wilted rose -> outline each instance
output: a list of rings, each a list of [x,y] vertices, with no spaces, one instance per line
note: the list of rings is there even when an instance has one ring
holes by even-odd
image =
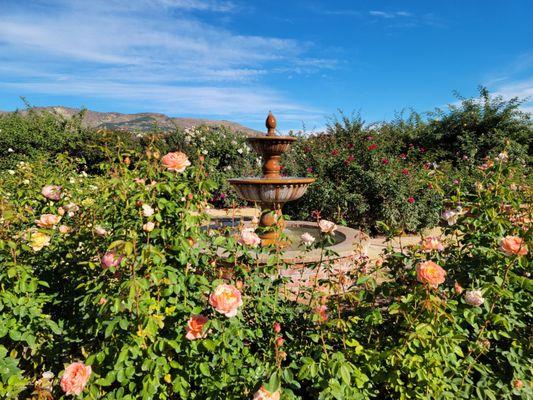
[[[485,299],[484,298],[481,290],[469,290],[465,292],[464,297],[465,302],[470,305],[478,307],[483,304]]]

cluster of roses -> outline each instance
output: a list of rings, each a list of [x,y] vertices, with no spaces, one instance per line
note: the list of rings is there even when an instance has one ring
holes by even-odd
[[[418,264],[416,268],[417,277],[418,281],[430,287],[435,289],[445,281],[446,271],[436,263],[429,260]],[[500,240],[500,250],[507,256],[524,256],[529,252],[526,244],[523,239],[516,236],[507,236]],[[464,294],[464,299],[467,304],[478,307],[482,305],[485,301],[481,289],[474,289],[472,290],[466,290]],[[427,252],[434,251],[441,251],[445,248],[439,237],[427,237],[421,243],[422,250]],[[459,295],[463,293],[463,289],[459,283],[455,282],[454,287],[455,293]]]

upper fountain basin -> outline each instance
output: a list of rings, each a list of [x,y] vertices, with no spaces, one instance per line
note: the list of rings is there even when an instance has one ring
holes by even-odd
[[[316,180],[312,178],[284,177],[271,179],[254,177],[250,178],[241,178],[229,179],[229,183],[235,188],[239,197],[252,202],[267,204],[281,204],[299,199],[304,195],[309,185]]]
[[[288,136],[255,136],[247,138],[248,142],[258,154],[265,156],[263,157],[274,156],[278,156],[288,151],[292,143],[298,139],[296,137]]]

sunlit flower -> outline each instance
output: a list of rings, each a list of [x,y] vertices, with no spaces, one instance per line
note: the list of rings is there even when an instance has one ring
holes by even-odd
[[[334,223],[330,221],[323,219],[319,221],[318,225],[322,232],[326,234],[332,234],[336,231],[337,227],[338,226]]]
[[[28,240],[30,245],[34,251],[39,251],[43,248],[50,245],[50,240],[51,240],[50,236],[46,235],[46,234],[33,229],[26,234],[26,240]]]
[[[143,225],[143,230],[146,232],[152,232],[155,227],[155,223],[151,221],[149,221]]]
[[[522,256],[528,254],[528,249],[523,239],[516,236],[507,236],[501,240],[500,248],[505,254],[509,256],[516,255]]]
[[[234,317],[237,313],[239,307],[243,304],[241,294],[239,290],[232,285],[224,284],[220,284],[211,294],[209,298],[210,305],[214,307],[216,311],[228,317]]]
[[[192,165],[188,159],[187,155],[181,152],[170,152],[164,156],[161,160],[163,165],[167,168],[167,170],[181,173],[185,171],[186,167]]]
[[[440,237],[425,237],[421,242],[421,244],[422,250],[428,252],[436,250],[437,251],[442,251],[444,250],[444,246]]]
[[[430,287],[437,288],[439,284],[444,283],[446,275],[446,271],[437,264],[432,261],[426,261],[418,264],[416,268],[417,276],[418,281],[425,284],[429,285]]]
[[[442,213],[442,218],[447,222],[449,226],[451,226],[457,223],[457,221],[459,214],[458,215],[457,211],[451,210],[447,210]]]
[[[254,231],[253,229],[249,228],[247,229],[243,229],[240,233],[240,235],[238,239],[238,242],[244,245],[252,247],[256,247],[261,243],[261,239],[259,237]]]
[[[99,225],[98,225],[94,228],[94,232],[99,236],[105,236],[109,233],[108,232],[106,229]]]
[[[485,300],[483,296],[483,294],[481,290],[467,290],[464,294],[464,299],[467,304],[478,307],[483,304]]]
[[[254,394],[253,400],[279,400],[280,398],[280,392],[278,389],[277,391],[273,393],[268,391],[264,386],[260,386],[262,387]]]
[[[44,228],[51,228],[58,224],[61,218],[61,217],[57,216],[53,214],[44,214],[42,215],[41,215],[40,219],[35,221],[35,222],[39,227]]]
[[[71,364],[66,368],[61,380],[60,385],[63,391],[68,395],[77,395],[81,394],[85,387],[90,377],[92,371],[90,366],[86,366],[83,362],[76,362]]]
[[[107,269],[111,267],[115,267],[119,266],[123,258],[123,255],[119,255],[112,251],[111,251],[109,252],[108,252],[102,257],[101,262],[103,269]]]
[[[311,233],[306,232],[301,235],[301,240],[304,245],[309,246],[315,241],[315,237],[310,234]]]
[[[499,161],[504,162],[508,161],[509,157],[507,152],[505,151],[500,153],[499,153],[497,157],[495,158]]]
[[[42,187],[42,189],[41,194],[48,199],[56,201],[60,199],[61,197],[61,186],[49,185]]]
[[[144,217],[149,217],[153,215],[154,214],[154,210],[151,206],[147,204],[143,204],[142,207],[142,212]]]
[[[201,338],[205,338],[207,334],[204,330],[204,325],[208,322],[208,318],[204,316],[200,315],[195,315],[190,318],[187,323],[186,332],[186,338],[190,340],[200,339]]]

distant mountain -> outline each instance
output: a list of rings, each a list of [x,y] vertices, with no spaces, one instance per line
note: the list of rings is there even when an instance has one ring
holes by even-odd
[[[183,129],[201,125],[212,126],[224,126],[235,132],[241,132],[247,135],[258,135],[260,132],[231,121],[188,118],[171,118],[164,114],[154,113],[125,114],[114,112],[100,112],[87,110],[83,120],[83,124],[90,127],[136,131],[147,131],[152,129],[156,124],[159,129],[170,131],[179,128]],[[57,106],[52,106],[48,107],[36,107],[33,109],[49,111],[68,118],[80,112],[80,109]],[[0,111],[0,115],[4,113]]]

